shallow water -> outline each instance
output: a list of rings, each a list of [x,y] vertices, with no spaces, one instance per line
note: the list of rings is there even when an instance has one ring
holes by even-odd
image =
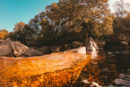
[[[5,58],[1,57],[0,60],[0,87],[53,87],[57,86],[60,87],[63,85],[67,85],[65,84],[71,83],[71,78],[72,79],[73,79],[72,81],[76,81],[83,67],[89,62],[90,62],[90,58],[89,55],[83,55],[76,53],[71,53],[71,52],[66,53],[60,52],[62,53],[53,53],[49,55],[39,56],[39,57],[21,58]]]
[[[117,66],[117,70],[120,72],[122,72],[128,69],[130,69],[130,54],[116,54],[116,56],[114,56],[114,58],[116,62],[115,63]]]
[[[69,83],[67,82],[66,86],[68,87],[72,86],[73,87],[83,87],[90,86],[92,82],[95,82],[103,86],[111,85],[115,85],[113,81],[118,77],[120,73],[126,73],[127,70],[130,69],[130,54],[127,54],[123,53],[111,55],[106,55],[105,53],[101,53],[97,56],[99,57],[96,57],[88,64],[79,72],[78,67],[77,65],[76,68],[77,66],[76,70],[74,69],[64,70],[61,72],[59,71],[55,73],[45,73],[45,75],[39,74],[37,76],[37,73],[42,72],[38,70],[34,73],[29,73],[31,74],[35,74],[36,72],[36,75],[29,77],[31,76],[24,78],[13,78],[11,81],[11,83],[13,83],[13,85],[11,84],[10,86],[10,82],[6,81],[6,78],[9,79],[8,77],[12,78],[11,77],[12,71],[13,70],[17,68],[19,70],[15,70],[16,72],[16,74],[13,73],[14,76],[17,75],[21,74],[16,71],[19,71],[20,73],[19,69],[22,69],[26,71],[24,68],[22,68],[16,67],[18,66],[22,66],[18,64],[22,64],[24,65],[28,64],[28,65],[23,67],[27,68],[29,64],[29,67],[35,68],[34,69],[39,67],[36,67],[32,66],[36,61],[33,61],[27,58],[28,62],[29,63],[25,63],[24,64],[24,59],[17,60],[19,59],[13,59],[13,62],[12,59],[5,59],[5,65],[9,66],[8,70],[6,67],[7,71],[2,73],[2,71],[0,71],[0,75],[4,75],[5,79],[4,81],[0,82],[1,83],[0,87],[15,87],[15,84],[22,84],[23,87],[25,86],[28,87],[33,87],[31,83],[35,84],[36,86],[43,87],[43,80],[45,83],[44,79],[48,81],[47,82],[44,86],[51,82],[51,80],[57,81],[53,83],[56,83],[61,85],[59,87],[63,84],[61,83],[65,83],[64,80],[67,81],[68,79]],[[77,78],[76,82],[73,82],[73,80],[69,78],[75,78],[75,76],[71,76],[72,73],[76,73],[72,75],[77,75],[78,72],[80,75]],[[85,79],[87,80],[91,83],[87,84],[81,83],[83,82],[81,81]],[[56,62],[56,60],[60,60],[60,58],[55,55],[53,57],[55,57],[58,59],[52,61]],[[50,83],[53,85],[48,85],[51,87],[58,86],[55,84]],[[52,57],[48,57],[46,61],[44,60],[46,62],[48,59],[49,61]],[[37,62],[41,63],[41,61],[42,60],[38,59],[37,60]],[[3,61],[1,58],[0,64],[3,65],[2,62]],[[21,75],[26,75],[24,71]],[[0,70],[3,70],[4,67],[1,67]],[[23,61],[23,62],[16,63],[19,61]],[[10,65],[15,67],[14,68],[12,67],[11,69]],[[60,80],[61,76],[64,79]],[[69,61],[71,59],[69,59],[65,61]],[[46,68],[47,71],[50,68]],[[18,83],[15,82],[17,79]],[[72,55],[73,57],[77,55]],[[32,61],[31,63],[28,61]],[[2,79],[3,76],[0,77]],[[35,60],[34,58],[31,59]],[[18,87],[22,86],[20,85],[21,86],[16,86]],[[74,58],[73,58],[74,60],[76,59]],[[65,64],[68,65],[68,63]],[[79,58],[78,55],[77,57]],[[45,65],[44,62],[43,64]],[[57,69],[59,66],[58,64],[58,66]],[[51,69],[52,70],[55,68]],[[47,58],[43,58],[45,59]],[[61,61],[63,61],[62,59]],[[61,65],[63,65],[62,63]],[[18,65],[16,66],[14,65]],[[44,68],[43,66],[42,68]],[[75,70],[75,72],[73,71]],[[8,60],[10,61],[7,61]],[[9,74],[6,74],[7,73]],[[59,83],[58,82],[59,80]],[[63,82],[60,82],[61,81]],[[2,85],[3,84],[5,85]]]
[[[83,87],[89,86],[94,82],[95,82],[102,86],[107,86],[112,85],[116,86],[115,81],[114,83],[115,79],[119,78],[119,76],[121,73],[126,74],[127,74],[128,69],[130,69],[130,54],[126,53],[128,54],[124,53],[116,54],[107,55],[107,54],[103,52],[104,53],[100,53],[99,56],[92,61],[91,62],[88,66],[87,64],[86,66],[82,71],[82,72],[79,77],[79,81],[78,79],[76,86],[77,85],[76,87],[80,87],[78,86]],[[86,81],[84,80],[88,81],[88,84],[82,83],[80,82],[84,81]]]

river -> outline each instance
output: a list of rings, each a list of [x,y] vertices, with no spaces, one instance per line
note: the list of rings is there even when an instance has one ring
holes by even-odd
[[[91,62],[89,65],[85,65],[87,66],[83,69],[81,74],[80,75],[76,85],[78,85],[75,87],[83,87],[92,86],[93,84],[93,83],[98,86],[95,87],[102,86],[100,87],[104,86],[108,87],[109,86],[123,86],[127,87],[127,86],[129,87],[130,85],[130,53],[112,53],[108,55],[107,53],[102,52],[100,53],[99,53],[98,57],[97,57],[92,61]]]
[[[73,81],[69,83],[67,83],[65,87],[67,86],[68,87],[72,86],[73,87],[83,87],[90,86],[94,83],[99,85],[102,86],[107,86],[111,85],[116,86],[123,85],[121,84],[116,84],[115,81],[116,79],[120,78],[120,75],[130,75],[130,54],[128,53],[113,53],[108,55],[107,53],[102,52],[98,54],[97,57],[93,56],[93,52],[92,55],[91,53],[92,57],[96,57],[88,64],[86,64],[86,65],[82,70],[76,81],[76,82],[73,83]],[[10,83],[11,82],[2,82],[1,86],[1,87],[14,87],[14,86],[4,85]],[[31,77],[32,78],[35,80],[36,84],[40,83],[39,82],[38,78],[40,78],[39,75],[37,76]],[[11,71],[9,70],[7,70],[8,74],[7,73],[7,77],[11,77],[10,75],[11,75]],[[27,81],[30,81],[28,80],[27,79],[24,83],[23,85],[25,86],[24,84],[31,83]],[[8,64],[14,65],[17,60],[17,59],[13,62],[15,63],[10,63]],[[18,63],[20,64],[26,65],[23,60],[23,62],[22,63]],[[16,65],[14,68],[20,69],[20,67],[16,67]],[[32,66],[33,68],[37,68],[38,67]],[[82,81],[84,81],[89,81],[86,83]],[[43,81],[44,78],[41,78],[43,79],[39,81]],[[55,80],[59,79],[60,78],[55,78]],[[3,75],[1,71],[0,75]],[[28,61],[30,61],[32,60],[28,59]],[[127,79],[130,81],[130,78]],[[129,82],[126,84],[129,85]],[[37,73],[39,70],[41,69],[37,70]],[[28,79],[30,79],[30,77],[29,76]],[[29,87],[31,86],[27,86],[25,87]],[[39,61],[40,63],[40,60],[36,60]],[[31,64],[28,62],[29,65]],[[70,76],[69,74],[66,75]],[[28,65],[26,66],[25,67],[29,66]],[[13,70],[13,68],[10,69]],[[16,76],[18,74],[17,72]],[[14,80],[16,80],[15,77]],[[10,58],[9,61],[11,60]],[[5,76],[6,78],[6,73]],[[21,79],[16,79],[19,80]],[[20,82],[22,81],[17,81]],[[90,55],[89,53],[88,55]],[[21,66],[23,65],[19,65]],[[25,73],[24,71],[23,73]],[[63,75],[65,74],[61,73],[63,74]],[[50,79],[49,77],[48,79]],[[52,77],[51,79],[53,79]],[[15,84],[14,82],[13,84]],[[3,86],[2,85],[3,84],[4,84]],[[19,87],[18,85],[17,87]],[[42,87],[41,85],[40,87]],[[52,85],[51,87],[53,87]],[[9,73],[10,71],[10,74]],[[62,75],[61,76],[63,77]]]

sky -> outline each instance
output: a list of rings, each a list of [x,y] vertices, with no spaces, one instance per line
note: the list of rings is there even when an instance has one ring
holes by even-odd
[[[39,13],[39,12],[44,11],[45,11],[45,7],[48,5],[50,5],[54,2],[58,2],[58,0],[0,0],[0,29],[7,29],[8,31],[12,31],[13,29],[15,24],[21,21],[25,22],[23,23],[28,23],[30,19],[35,18],[33,17]]]
[[[45,11],[45,7],[48,5],[50,5],[55,2],[58,2],[58,0],[1,0],[0,3],[0,29],[7,29],[8,31],[12,31],[14,27],[15,24],[21,21],[22,21],[27,24],[28,23],[30,19],[35,18],[33,17],[39,13],[39,12],[44,11]],[[113,9],[112,7],[115,0],[109,0],[109,4],[111,9]],[[125,0],[126,2],[130,2],[130,0]]]
[[[109,0],[109,7],[113,13],[114,9],[113,6],[115,1],[121,1],[119,0]],[[124,2],[129,3],[130,3],[130,0],[124,0]]]

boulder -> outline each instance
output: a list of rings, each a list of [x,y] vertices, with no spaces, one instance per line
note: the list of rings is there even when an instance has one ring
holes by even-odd
[[[28,51],[29,49],[29,48],[18,41],[12,41],[11,44],[11,46],[14,52],[14,55],[17,57],[28,55],[29,57],[31,54],[30,55]]]
[[[72,43],[72,47],[75,48],[83,46],[83,43],[81,42],[75,41],[73,42]]]
[[[92,40],[94,39],[90,37],[87,42],[86,44],[86,48],[88,53],[91,53],[93,59],[97,58],[98,54],[97,56],[99,50],[98,46],[96,42],[97,41]]]
[[[129,81],[122,79],[116,79],[115,82],[116,85],[124,85],[129,87],[130,85],[130,81]]]
[[[38,49],[38,50],[42,52],[44,54],[49,53],[49,48],[51,47],[48,46],[44,46]]]
[[[59,52],[61,48],[61,46],[51,46],[50,49],[51,52]]]
[[[73,52],[82,54],[86,54],[86,47],[81,47],[77,48],[65,51],[66,52]]]
[[[128,46],[128,42],[126,41],[122,41],[120,42],[121,46]]]
[[[12,56],[10,55],[14,53],[13,52],[12,48],[8,45],[1,45],[0,48],[0,56]]]
[[[105,44],[104,49],[108,51],[115,51],[117,50],[122,51],[127,49],[123,49],[128,46],[129,46],[130,42],[130,36],[129,32],[125,31],[126,32],[118,31],[120,32],[116,32],[115,35],[112,36],[108,39],[110,40],[107,40]]]
[[[121,32],[116,34],[116,39],[120,41],[125,41],[130,42],[130,37],[129,32]]]
[[[44,53],[40,51],[32,48],[29,48],[27,51],[26,55],[29,56],[39,56],[43,54]],[[28,54],[27,55],[27,53],[28,53]]]
[[[70,50],[71,48],[71,44],[64,44],[61,48],[60,50],[63,51]]]
[[[0,56],[11,56],[9,55],[18,57],[25,56],[35,56],[42,55],[42,52],[39,51],[35,49],[31,48],[28,47],[18,41],[12,41],[9,39],[7,39],[3,41],[0,45]]]
[[[64,50],[72,49],[71,48],[71,44],[65,44],[64,46]]]
[[[1,41],[1,44],[0,45],[7,45],[11,43],[11,42],[10,38],[6,38],[8,39]]]
[[[86,47],[88,51],[94,51],[92,50],[98,51],[99,49],[97,43],[91,38],[90,37],[86,44]]]
[[[120,85],[122,85],[130,87],[130,73],[128,72],[129,68],[125,74],[123,73],[119,74],[119,78],[115,79],[114,83],[115,81],[115,84]]]
[[[0,40],[0,44],[2,44],[3,40]]]
[[[6,40],[1,41],[0,48],[0,56],[11,56],[13,53],[13,51],[10,45],[11,41],[8,37]]]
[[[16,57],[25,56],[35,56],[42,55],[42,52],[39,51],[35,49],[31,48],[28,47],[18,41],[12,41],[11,44],[11,46],[14,52],[14,54]]]

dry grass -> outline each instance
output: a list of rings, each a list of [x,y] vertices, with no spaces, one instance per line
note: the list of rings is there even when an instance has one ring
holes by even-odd
[[[52,54],[43,56],[27,58],[21,58],[16,59],[14,58],[0,58],[0,87],[56,87],[71,86],[69,85],[75,83],[80,74],[83,67],[90,62],[91,58],[89,55],[83,55],[76,53],[54,53]]]

